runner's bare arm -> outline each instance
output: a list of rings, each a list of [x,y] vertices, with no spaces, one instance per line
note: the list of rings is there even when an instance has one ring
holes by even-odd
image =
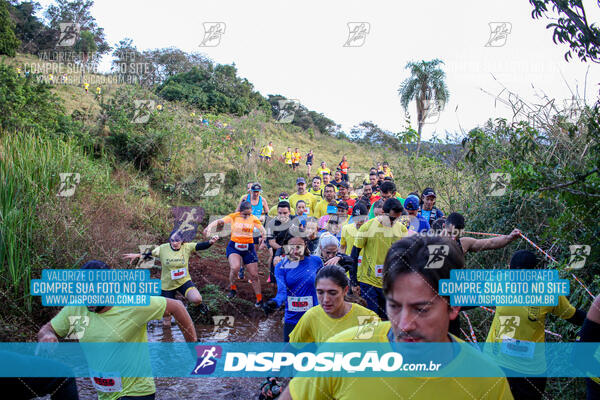
[[[498,249],[504,247],[514,240],[520,236],[520,232],[518,229],[514,229],[509,235],[504,235],[488,239],[476,239],[468,237],[461,238],[461,243],[463,247],[465,252],[471,251],[472,252],[476,252],[484,250]]]
[[[210,236],[210,233],[216,226],[218,231],[223,227],[225,223],[223,219],[219,219],[212,222],[204,229],[203,233],[205,237],[206,237]]]
[[[288,385],[280,396],[279,399],[282,400],[293,400],[290,393],[289,389],[289,385]]]
[[[53,328],[50,322],[49,322],[44,325],[43,325],[39,331],[37,336],[39,342],[58,342],[58,336],[54,329]]]
[[[189,314],[181,301],[167,298],[167,305],[165,310],[164,317],[174,316],[183,334],[186,341],[189,342],[197,342],[197,337],[195,329],[193,323]]]
[[[588,319],[596,323],[600,324],[600,295],[598,295],[593,302],[587,314],[587,319]]]

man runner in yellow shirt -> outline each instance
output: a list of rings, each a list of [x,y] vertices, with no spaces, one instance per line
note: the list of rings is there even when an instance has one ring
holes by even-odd
[[[393,243],[408,234],[405,226],[399,222],[399,218],[402,214],[403,208],[399,200],[392,198],[385,201],[383,208],[384,215],[373,218],[360,227],[358,234],[355,240],[351,255],[357,267],[357,278],[361,296],[366,300],[368,308],[377,313],[382,320],[386,320],[385,307],[385,298],[382,290],[383,264],[387,253]],[[362,261],[358,267],[359,255],[362,255]],[[352,286],[357,286],[355,281]]]
[[[306,211],[309,217],[311,216],[316,204],[320,200],[311,193],[307,192],[306,187],[306,181],[303,177],[299,177],[296,182],[297,192],[293,194],[289,197],[289,202],[292,207],[295,208],[298,201],[303,200],[306,205]]]
[[[441,297],[437,291],[440,279],[449,279],[451,268],[464,268],[464,259],[457,245],[445,238],[439,237],[411,236],[394,243],[385,259],[383,289],[389,321],[372,325],[372,336],[361,341],[388,343],[400,343],[408,351],[413,349],[412,343],[452,343],[456,345],[443,348],[444,352],[434,355],[435,361],[442,361],[440,371],[448,371],[468,365],[470,370],[485,371],[493,377],[427,377],[425,372],[423,377],[353,377],[326,376],[294,378],[280,397],[281,400],[310,400],[393,399],[429,400],[435,399],[454,400],[472,399],[493,400],[508,400],[513,399],[508,383],[501,370],[479,352],[448,332],[449,322],[457,317],[460,308],[450,306],[447,298]],[[428,269],[428,245],[447,245],[450,251],[441,268]],[[359,343],[356,338],[364,329],[363,325],[349,329],[330,338],[327,342]]]
[[[76,338],[81,342],[147,342],[147,322],[173,316],[179,325],[187,342],[197,342],[197,337],[193,323],[181,301],[159,296],[151,296],[150,305],[146,306],[66,306],[49,322],[40,329],[38,336],[39,342],[58,342],[58,337],[64,337],[75,334],[72,338]],[[97,376],[90,376],[93,385],[97,391],[99,400],[115,400],[123,398],[145,400],[154,400],[156,390],[153,377],[145,377],[105,376],[106,371],[96,370]],[[111,351],[102,355],[102,359],[98,359],[98,351],[88,361],[89,366],[101,366],[108,363],[114,365],[116,359],[123,365],[125,370],[135,371],[138,364],[150,366],[149,353],[144,353],[133,359],[123,359],[123,355],[116,352],[116,347],[108,347]],[[105,263],[93,260],[85,264],[81,269],[111,269]],[[74,325],[77,321],[86,321],[75,330]]]
[[[312,216],[318,219],[328,214],[327,209],[331,202],[334,202],[336,198],[335,189],[333,185],[329,184],[324,187],[323,192],[323,199],[317,203],[313,212],[312,211]]]
[[[284,163],[290,167],[291,168],[293,168],[293,163],[292,158],[293,160],[293,154],[290,147],[288,147],[286,152],[284,152],[282,156]]]
[[[312,181],[312,185],[310,189],[309,188],[309,193],[310,193],[317,197],[317,201],[318,200],[323,197],[322,196],[323,192],[323,188],[321,186],[321,176],[317,175],[313,177]]]
[[[274,151],[273,145],[272,142],[268,142],[270,143],[264,148],[264,154],[265,160],[269,163],[270,163],[272,159],[272,155]]]
[[[321,176],[322,179],[324,177],[322,176],[326,173],[330,175],[331,173],[331,171],[327,166],[325,161],[322,161],[319,168],[317,170],[317,175]]]

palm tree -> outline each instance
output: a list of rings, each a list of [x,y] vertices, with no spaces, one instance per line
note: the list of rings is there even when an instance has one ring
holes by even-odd
[[[445,72],[438,66],[444,62],[438,59],[430,61],[408,62],[405,68],[411,70],[411,76],[403,82],[398,90],[402,106],[406,111],[409,104],[413,99],[416,101],[418,126],[418,141],[416,155],[418,156],[420,149],[422,128],[428,115],[434,110],[441,111],[444,107],[449,98],[449,93],[445,81]]]

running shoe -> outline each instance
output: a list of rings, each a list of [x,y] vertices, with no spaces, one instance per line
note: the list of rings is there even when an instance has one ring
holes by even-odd
[[[244,267],[242,266],[239,271],[238,274],[238,279],[240,280],[244,280],[245,275],[244,274]]]

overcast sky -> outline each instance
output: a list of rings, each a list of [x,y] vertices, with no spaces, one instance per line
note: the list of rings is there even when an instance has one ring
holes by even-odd
[[[301,2],[282,0],[256,1],[96,0],[92,12],[112,46],[129,36],[140,50],[173,46],[188,52],[200,51],[218,63],[235,63],[241,76],[247,78],[263,95],[278,94],[297,99],[310,109],[323,113],[337,122],[348,132],[353,125],[370,120],[387,130],[400,131],[406,124],[396,89],[409,74],[405,67],[407,62],[438,58],[444,61],[450,100],[437,122],[426,125],[423,134],[426,139],[435,133],[467,131],[491,118],[512,116],[508,108],[483,91],[498,94],[502,89],[501,84],[530,100],[542,92],[561,101],[571,97],[569,87],[583,96],[587,68],[587,100],[597,98],[600,66],[572,59],[568,64],[564,59],[565,46],[552,44],[552,32],[545,28],[548,20],[532,20],[529,0],[464,0],[452,2],[446,0],[404,1],[305,0]],[[204,37],[203,22],[224,22],[225,30],[217,47],[199,47]],[[349,37],[350,22],[364,22],[369,31],[362,46],[343,47]],[[486,46],[491,37],[490,23],[505,22],[510,31],[505,40],[497,40]],[[589,22],[600,22],[596,0],[584,0]],[[409,107],[415,129],[416,112],[414,102]],[[44,0],[40,2],[44,7],[53,2]],[[108,58],[103,64],[104,68],[111,66]]]

